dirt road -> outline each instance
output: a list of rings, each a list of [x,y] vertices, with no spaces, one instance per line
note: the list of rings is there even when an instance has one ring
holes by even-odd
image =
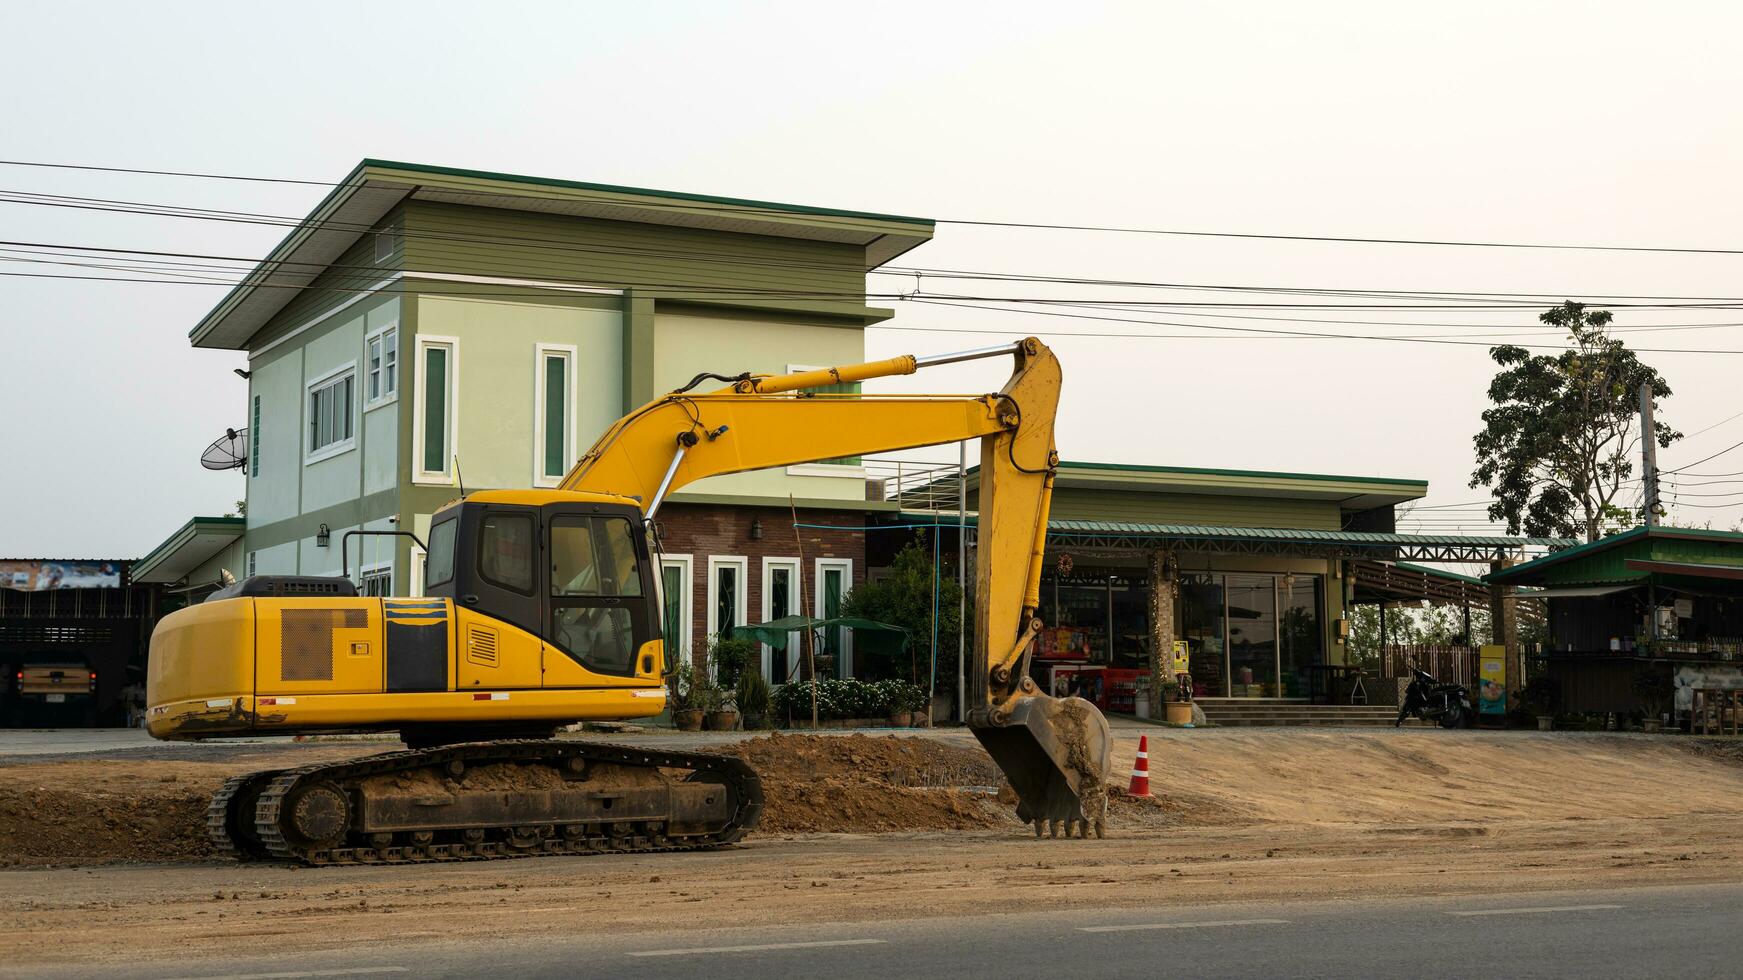
[[[1168,806],[1120,802],[1109,840],[1034,840],[1012,821],[993,829],[759,834],[739,848],[713,853],[549,859],[403,868],[299,869],[198,859],[141,864],[0,870],[0,961],[14,965],[118,961],[140,948],[178,948],[192,957],[433,940],[721,927],[752,921],[809,922],[884,920],[1033,908],[1165,907],[1290,897],[1344,898],[1743,880],[1743,842],[1734,833],[1735,814],[1743,807],[1743,770],[1738,754],[1702,750],[1688,739],[1629,736],[1363,731],[1209,730],[1152,736],[1152,785]],[[250,768],[261,760],[197,763],[109,759],[86,762],[90,792],[139,796],[222,776],[185,767]],[[30,785],[65,776],[72,761],[0,767],[0,807],[14,805]],[[1137,740],[1121,733],[1115,766],[1128,770]],[[953,804],[972,823],[985,797],[960,797]],[[939,735],[943,748],[970,752],[959,736]],[[0,837],[0,851],[19,848],[13,837]],[[323,747],[307,751],[344,753],[358,748]]]

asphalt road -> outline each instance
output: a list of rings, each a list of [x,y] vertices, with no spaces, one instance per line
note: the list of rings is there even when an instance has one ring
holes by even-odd
[[[1743,969],[1743,884],[1437,898],[1429,896],[1356,903],[1216,904],[1188,911],[1095,910],[1039,911],[989,917],[796,927],[765,925],[710,932],[686,931],[680,922],[655,931],[609,937],[524,936],[500,942],[456,944],[430,940],[350,950],[202,961],[175,960],[173,950],[140,950],[133,963],[103,965],[100,974],[113,980],[293,980],[306,977],[609,977],[636,980],[797,976],[881,980],[899,976],[1150,977],[1164,974],[1193,977],[1602,977],[1619,976],[1736,977]],[[0,975],[55,978],[93,975],[89,965],[46,970],[0,966]],[[587,916],[585,907],[535,911],[553,919]]]

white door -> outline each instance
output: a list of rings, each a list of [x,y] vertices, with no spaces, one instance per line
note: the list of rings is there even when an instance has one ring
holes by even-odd
[[[764,557],[763,561],[761,621],[766,622],[801,613],[802,607],[799,600],[800,562],[795,558]],[[763,674],[771,684],[782,684],[799,676],[798,668],[802,655],[800,631],[789,632],[786,650],[777,650],[766,644],[761,644],[761,659]]]

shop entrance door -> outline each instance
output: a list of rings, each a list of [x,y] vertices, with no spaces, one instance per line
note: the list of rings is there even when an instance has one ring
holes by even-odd
[[[1279,696],[1278,683],[1277,615],[1275,578],[1270,575],[1229,574],[1225,579],[1227,642],[1226,674],[1230,697]]]

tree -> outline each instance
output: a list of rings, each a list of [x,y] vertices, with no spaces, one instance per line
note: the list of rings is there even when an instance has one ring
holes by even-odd
[[[879,643],[868,636],[856,648],[855,657],[865,664],[867,676],[877,679],[904,679],[927,688],[927,671],[931,663],[935,578],[930,543],[922,532],[898,552],[888,575],[854,589],[844,602],[842,615],[868,619],[906,628],[909,640],[906,657],[897,655],[894,644]],[[961,592],[953,575],[937,577],[938,690],[954,690]]]
[[[1638,390],[1648,384],[1655,406],[1672,392],[1661,376],[1607,332],[1612,313],[1569,301],[1538,316],[1541,322],[1568,330],[1569,348],[1557,355],[1532,354],[1522,347],[1507,345],[1491,348],[1490,355],[1500,368],[1487,389],[1493,406],[1482,413],[1484,428],[1474,438],[1477,462],[1469,485],[1491,487],[1495,500],[1487,507],[1490,520],[1503,521],[1512,534],[1600,537],[1606,525],[1633,524],[1641,513],[1619,505],[1622,489],[1632,476],[1640,435],[1637,424]],[[1682,436],[1659,420],[1653,435],[1662,449]]]

